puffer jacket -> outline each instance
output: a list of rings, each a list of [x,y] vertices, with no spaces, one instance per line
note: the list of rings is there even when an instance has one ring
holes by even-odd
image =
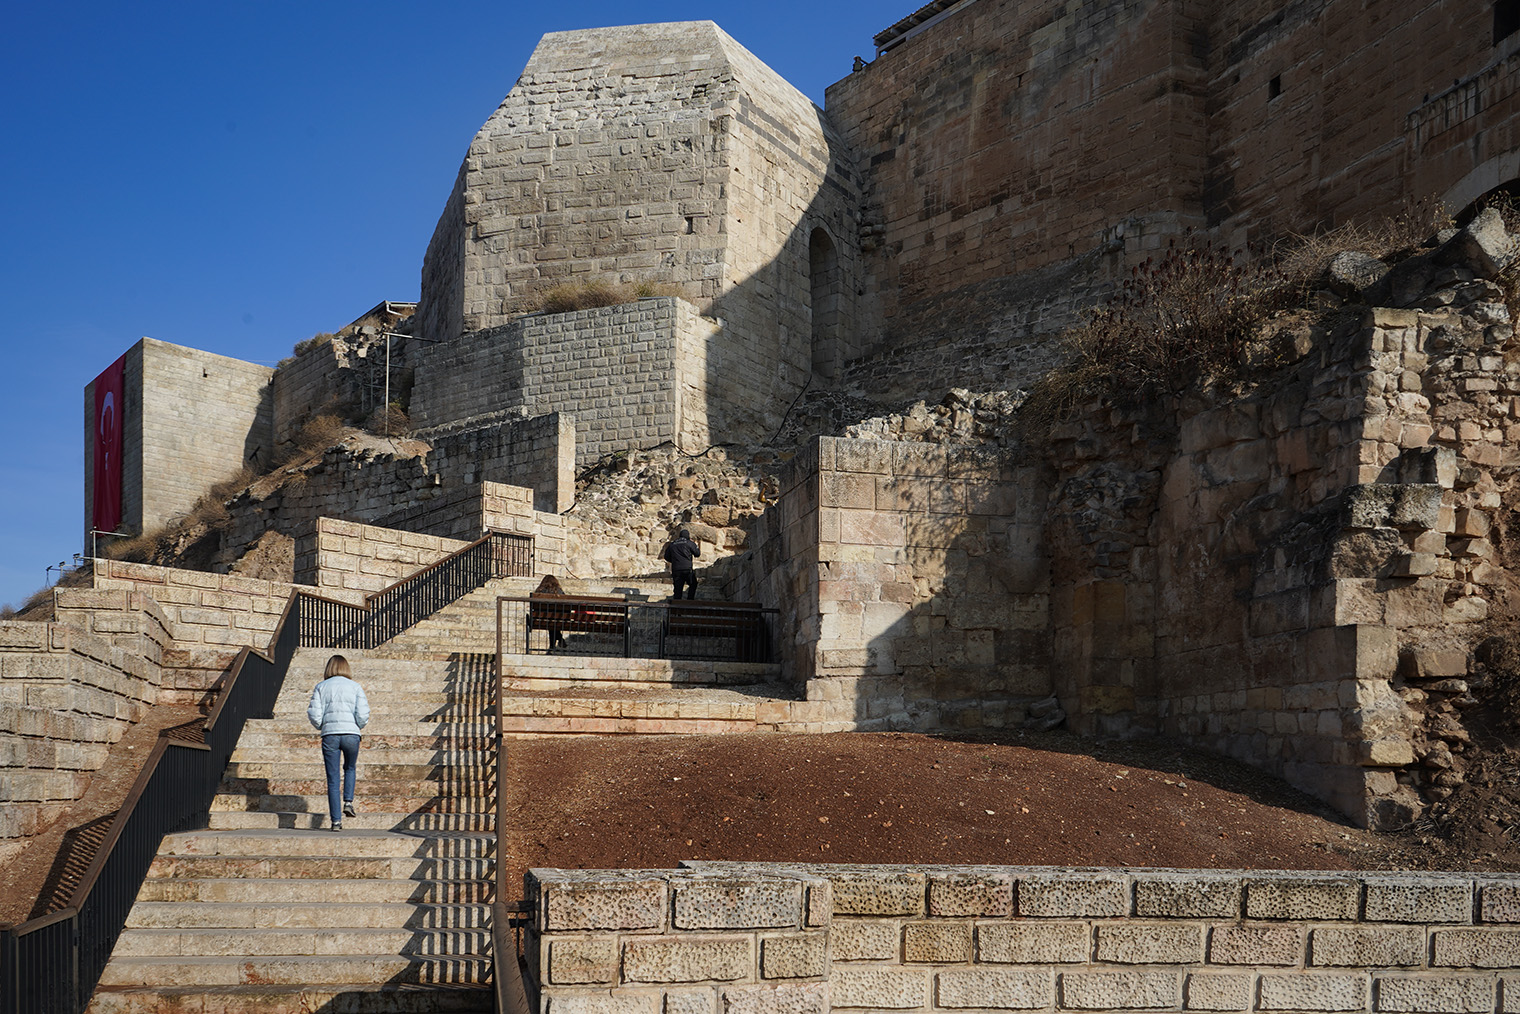
[[[346,677],[334,676],[319,682],[313,691],[308,708],[308,717],[312,725],[320,730],[323,736],[350,734],[357,735],[369,720],[370,712],[368,701],[363,689],[358,683]]]

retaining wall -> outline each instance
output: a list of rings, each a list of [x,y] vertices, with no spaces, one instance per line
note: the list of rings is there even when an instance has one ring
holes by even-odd
[[[0,622],[0,801],[0,840],[31,836],[55,819],[61,807],[74,802],[86,789],[91,775],[105,763],[109,749],[158,697],[160,672],[157,663],[132,650],[117,647],[104,638],[61,623]]]
[[[1520,1009],[1520,877],[1463,873],[1295,873],[1235,871],[901,866],[868,867],[695,862],[675,871],[530,871],[525,880],[531,920],[524,939],[540,1012],[555,1014],[821,1014],[833,1010],[910,1011],[1261,1011],[1496,1012]]]

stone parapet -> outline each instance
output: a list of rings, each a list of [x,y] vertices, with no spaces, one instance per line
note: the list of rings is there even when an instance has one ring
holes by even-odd
[[[526,880],[531,916],[525,940],[540,1010],[681,1010],[868,1011],[1072,1010],[1497,1012],[1512,1009],[1508,996],[1520,965],[1514,877],[1451,873],[1413,874],[914,866],[865,866],[692,862],[675,871],[530,871]]]

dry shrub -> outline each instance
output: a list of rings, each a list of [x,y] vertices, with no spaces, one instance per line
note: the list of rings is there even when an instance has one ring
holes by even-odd
[[[377,406],[366,421],[365,427],[370,433],[392,436],[406,435],[411,429],[409,417],[398,402],[393,402],[386,406]]]
[[[560,313],[621,304],[641,299],[676,295],[674,288],[664,284],[648,282],[616,284],[603,281],[590,281],[582,283],[563,283],[554,286],[537,296],[536,310],[547,313]]]
[[[1174,240],[1165,253],[1135,266],[1120,288],[1081,325],[1063,335],[1070,352],[1068,365],[1049,376],[1032,391],[1024,412],[1033,421],[1050,421],[1068,415],[1078,403],[1098,397],[1130,402],[1160,394],[1180,392],[1200,379],[1232,371],[1246,362],[1246,352],[1262,325],[1275,313],[1295,303],[1296,288],[1264,251],[1248,259],[1221,246],[1187,236],[1180,242]]]
[[[294,440],[294,445],[303,453],[312,453],[324,450],[341,441],[346,429],[345,423],[337,414],[323,413],[312,418],[304,424]]]

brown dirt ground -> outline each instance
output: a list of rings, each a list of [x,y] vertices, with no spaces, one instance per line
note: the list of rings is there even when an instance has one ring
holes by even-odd
[[[510,741],[511,812],[504,856],[511,885],[529,868],[672,868],[685,859],[878,863],[1099,866],[1244,869],[1423,869],[1520,870],[1520,851],[1512,840],[1520,819],[1516,756],[1505,751],[1488,754],[1469,773],[1470,782],[1430,817],[1396,835],[1354,829],[1321,804],[1251,767],[1155,741],[1098,743],[1057,732],[957,739],[906,734],[566,737]],[[158,732],[194,716],[193,710],[158,708],[112,749],[111,759],[73,810],[0,870],[0,925],[61,907],[127,793]]]
[[[684,859],[779,861],[1283,869],[1520,868],[1520,854],[1502,838],[1436,835],[1431,821],[1396,835],[1354,829],[1322,805],[1258,770],[1157,742],[1096,743],[1059,732],[956,739],[909,734],[765,735],[698,737],[563,738],[513,742],[508,749],[514,815],[506,844],[509,884],[528,868],[671,868]]]

